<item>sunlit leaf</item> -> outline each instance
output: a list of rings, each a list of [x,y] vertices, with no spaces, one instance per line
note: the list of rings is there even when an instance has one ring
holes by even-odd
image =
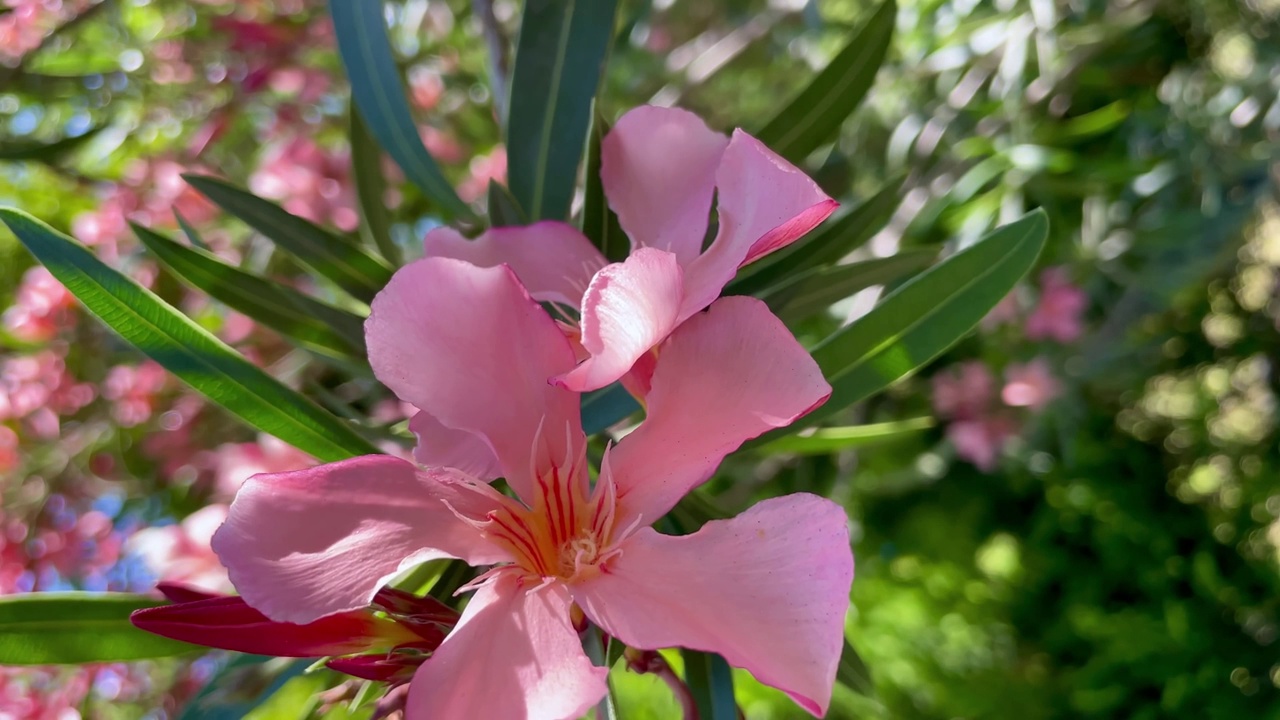
[[[368,302],[386,285],[392,274],[391,266],[354,243],[327,231],[243,189],[212,177],[188,174],[183,176],[186,181],[224,210],[240,219],[271,240],[279,247],[319,274],[328,278],[355,298]]]
[[[343,422],[261,370],[150,291],[100,261],[82,245],[28,215],[14,209],[0,208],[0,218],[40,262],[94,314],[123,338],[192,387],[250,425],[272,435],[326,462],[379,451]]]
[[[567,219],[575,190],[580,160],[585,146],[593,103],[613,35],[617,0],[525,0],[511,88],[511,101],[507,143],[510,189],[531,220]]]
[[[407,178],[443,211],[454,216],[471,217],[471,210],[458,196],[424,145],[412,116],[390,43],[381,0],[330,0],[329,6],[339,51],[350,82],[352,95],[361,115],[373,136],[403,170]]]
[[[681,649],[681,655],[684,662],[685,680],[698,709],[699,720],[738,720],[738,710],[735,697],[731,669],[721,656],[716,654],[686,649]]]
[[[928,248],[906,250],[890,257],[810,270],[771,288],[760,295],[780,319],[789,324],[794,324],[826,310],[834,303],[844,299],[863,289],[896,281],[928,266],[937,255],[937,251]]]
[[[151,634],[135,627],[129,621],[130,613],[139,609],[153,607],[164,603],[146,596],[118,593],[59,592],[12,595],[0,599],[0,665],[80,664],[94,662],[114,662],[174,656],[201,652],[205,648]]]
[[[920,417],[905,420],[854,426],[821,428],[812,432],[782,437],[757,447],[757,451],[764,454],[798,454],[805,455],[826,454],[895,440],[917,434],[936,425],[933,417]]]

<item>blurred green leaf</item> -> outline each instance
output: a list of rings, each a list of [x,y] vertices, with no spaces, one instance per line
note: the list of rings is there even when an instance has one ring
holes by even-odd
[[[740,278],[731,282],[724,292],[725,295],[757,295],[767,288],[811,269],[835,263],[868,240],[883,227],[899,204],[899,189],[902,182],[900,177],[887,182],[877,193],[846,212],[834,216],[805,238],[786,249],[747,268]]]
[[[349,111],[350,139],[353,180],[359,201],[360,215],[360,232],[367,245],[376,247],[384,259],[393,266],[401,264],[401,254],[390,235],[390,221],[385,203],[386,183],[381,164],[381,151],[353,103]]]
[[[854,33],[849,42],[813,80],[757,134],[758,139],[784,157],[798,164],[819,147],[835,139],[843,122],[858,106],[872,85],[892,39],[897,8],[894,0],[886,0],[858,31]]]
[[[237,654],[210,679],[196,696],[188,702],[177,720],[241,720],[275,694],[291,680],[302,675],[311,663],[307,660],[289,660],[252,655]]]
[[[208,252],[184,246],[151,230],[131,223],[135,233],[144,245],[179,276],[194,287],[234,309],[296,341],[304,347],[332,356],[364,358],[363,319],[354,314],[311,298],[292,288],[258,277],[226,263]]]
[[[618,262],[625,259],[630,249],[630,243],[616,215],[609,207],[600,173],[601,165],[601,149],[603,138],[611,130],[606,120],[597,112],[594,118],[589,139],[585,179],[586,183],[581,222],[582,233],[612,262]]]
[[[105,264],[77,242],[24,213],[10,208],[0,208],[0,218],[39,261],[94,314],[129,342],[199,392],[246,422],[326,462],[379,451],[347,425],[263,371],[151,292]]]
[[[833,304],[867,287],[891,283],[926,267],[937,257],[937,250],[930,248],[904,250],[893,256],[854,263],[810,270],[771,288],[760,295],[780,319],[790,325],[806,319],[827,309]]]
[[[178,224],[193,246],[211,253],[212,251],[211,247],[206,243],[198,232],[175,207],[173,213]]]
[[[865,696],[871,697],[875,696],[875,688],[869,669],[857,651],[846,638],[844,642],[842,653],[837,669],[836,681],[848,688]]]
[[[525,224],[525,215],[518,203],[506,187],[491,179],[488,186],[488,208],[491,227],[504,227],[517,226]]]
[[[931,417],[920,417],[905,420],[854,426],[822,428],[807,434],[781,437],[757,448],[758,452],[769,455],[780,454],[820,455],[895,440],[934,427],[936,421]]]
[[[120,593],[59,592],[12,595],[0,599],[0,665],[78,664],[94,662],[115,662],[190,654],[207,650],[198,646],[154,635],[134,627],[129,620],[130,613],[139,609],[153,607],[164,603],[145,596]]]
[[[567,219],[576,186],[577,176],[591,118],[593,100],[598,89],[613,33],[617,0],[526,0],[518,43],[511,90],[511,101],[507,143],[510,188],[531,221]]]
[[[352,96],[371,133],[405,173],[406,177],[447,214],[467,218],[472,216],[471,210],[458,196],[424,145],[412,116],[390,42],[384,15],[384,3],[379,0],[330,0],[329,4],[339,51],[350,82]]]
[[[28,161],[51,162],[58,160],[64,155],[76,149],[94,137],[104,129],[107,125],[97,125],[80,135],[65,138],[50,142],[18,142],[0,143],[0,161]]]
[[[581,415],[584,432],[589,435],[601,432],[640,410],[639,404],[619,382],[598,390],[583,394],[581,402]]]
[[[729,666],[720,655],[682,648],[681,653],[684,662],[685,680],[698,709],[699,720],[738,720],[739,716],[734,691],[732,674]]]
[[[260,232],[317,273],[328,278],[352,296],[367,303],[386,285],[393,272],[384,261],[351,242],[286,211],[277,205],[221,180],[206,176],[187,174],[184,179],[220,207]]]
[[[1047,215],[1039,209],[986,235],[983,239],[932,267],[889,295],[869,313],[829,337],[813,349],[813,355],[833,388],[831,399],[791,427],[810,425],[874,394],[914,372],[967,334],[1013,287],[1029,271],[1043,247],[1048,231]],[[777,437],[777,431],[765,437]]]

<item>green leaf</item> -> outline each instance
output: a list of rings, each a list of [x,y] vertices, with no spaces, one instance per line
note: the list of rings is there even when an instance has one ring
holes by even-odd
[[[899,190],[902,180],[898,178],[887,183],[874,195],[853,208],[830,219],[808,236],[790,247],[747,268],[741,277],[730,283],[723,295],[757,295],[771,286],[812,269],[835,263],[868,240],[883,227],[899,204]]]
[[[367,303],[386,285],[393,272],[385,262],[352,243],[286,211],[281,207],[221,180],[206,176],[188,174],[183,176],[186,181],[220,207],[260,232],[317,273],[328,278],[353,297]]]
[[[856,692],[868,697],[873,697],[875,693],[874,683],[869,669],[856,650],[846,638],[844,642],[842,653],[837,669],[836,681]]]
[[[379,451],[347,425],[263,371],[151,292],[105,264],[77,242],[24,213],[10,208],[0,208],[0,217],[29,251],[93,313],[130,343],[192,387],[246,422],[324,461],[333,461]]]
[[[353,177],[360,208],[360,233],[366,244],[377,248],[384,259],[393,266],[401,264],[401,255],[390,234],[390,221],[385,203],[386,183],[381,164],[381,151],[353,103],[349,112],[351,156]]]
[[[186,704],[178,720],[241,720],[275,694],[290,681],[302,675],[311,664],[309,660],[290,660],[253,655],[237,654],[209,680],[197,695]]]
[[[598,89],[613,32],[617,0],[526,0],[513,74],[507,144],[509,169],[508,173],[511,190],[532,221],[567,218],[575,189],[578,170],[590,122],[593,100]]]
[[[733,680],[730,668],[723,658],[716,654],[686,649],[682,649],[681,653],[685,668],[685,680],[697,707],[699,720],[737,720],[739,716],[734,693]]]
[[[609,207],[600,173],[602,155],[601,150],[603,138],[610,130],[609,124],[596,112],[591,130],[588,147],[585,194],[581,222],[581,231],[602,253],[610,262],[619,262],[625,259],[630,249],[629,240],[625,234],[616,215]]]
[[[640,406],[624,387],[618,382],[604,388],[584,394],[581,401],[581,415],[584,432],[589,435],[601,432],[638,411]]]
[[[304,347],[330,356],[364,358],[363,321],[359,316],[309,297],[294,289],[259,277],[223,262],[216,256],[202,250],[186,247],[146,228],[131,223],[134,231],[143,244],[177,275],[194,287],[240,312],[294,340]]]
[[[897,8],[894,0],[886,0],[851,38],[849,42],[813,80],[756,135],[765,144],[782,156],[796,163],[802,162],[815,149],[835,139],[843,122],[858,106],[871,86],[892,39]]]
[[[811,425],[878,392],[920,368],[968,333],[1013,287],[1030,270],[1043,247],[1048,231],[1047,215],[1039,209],[988,234],[977,243],[944,260],[890,294],[868,314],[828,337],[812,351],[833,390],[830,400],[791,427]]]
[[[758,447],[757,451],[765,455],[784,454],[819,455],[891,441],[915,434],[935,426],[935,420],[931,417],[919,417],[905,420],[854,426],[822,428],[807,434],[784,436]]]
[[[491,227],[506,227],[524,225],[526,222],[523,210],[507,188],[491,179],[488,186],[488,208]]]
[[[178,224],[193,246],[211,253],[212,251],[211,247],[206,243],[198,232],[181,214],[175,206],[173,212]]]
[[[154,635],[134,627],[128,620],[131,612],[165,603],[145,596],[120,593],[59,592],[12,595],[0,599],[0,665],[78,664],[96,662],[117,662],[143,659],[169,657],[206,651],[202,647]]]
[[[57,160],[67,153],[74,150],[94,137],[106,127],[106,125],[97,125],[80,135],[50,142],[19,142],[0,144],[0,161],[30,161],[51,162]]]
[[[844,299],[865,288],[890,283],[928,266],[937,257],[937,251],[929,248],[905,250],[891,257],[874,259],[861,262],[814,269],[794,277],[768,290],[760,296],[786,324],[793,324],[826,310],[834,303]]]
[[[373,136],[405,173],[406,177],[445,212],[453,216],[471,218],[471,209],[458,196],[424,145],[412,116],[390,42],[384,16],[384,3],[380,0],[330,0],[329,5],[340,55],[350,82],[352,94],[360,114]]]

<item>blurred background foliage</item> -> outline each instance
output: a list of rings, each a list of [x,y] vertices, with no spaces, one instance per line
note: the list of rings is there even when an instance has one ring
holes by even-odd
[[[885,257],[911,247],[962,246],[1035,206],[1048,210],[1052,235],[1038,271],[983,328],[920,374],[848,413],[849,423],[881,423],[937,415],[937,421],[834,452],[792,452],[764,446],[735,455],[709,489],[726,511],[794,489],[821,492],[846,503],[855,524],[857,570],[848,635],[872,672],[865,695],[838,689],[832,718],[1231,718],[1280,716],[1280,481],[1275,358],[1280,357],[1280,217],[1274,161],[1280,130],[1280,2],[1265,0],[900,0],[894,41],[870,95],[833,147],[819,149],[805,164],[834,197],[859,200],[901,179],[895,210],[855,258]],[[335,409],[372,421],[393,442],[404,418],[367,373],[300,354],[267,330],[185,289],[138,248],[126,219],[178,236],[176,208],[219,256],[341,304],[350,302],[182,184],[179,172],[217,173],[331,229],[357,234],[361,222],[351,172],[347,89],[323,6],[308,0],[185,3],[166,0],[3,0],[0,11],[0,204],[19,206],[79,238],[261,363]],[[249,433],[164,378],[28,270],[32,259],[0,232],[0,295],[6,306],[0,398],[0,476],[5,478],[0,590],[145,589],[159,576],[217,574],[200,553],[202,508],[219,506],[249,471],[295,467],[306,459]],[[642,102],[683,105],[721,129],[758,129],[876,8],[863,0],[624,0],[600,105],[606,119]],[[486,185],[506,172],[489,75],[509,81],[509,57],[489,54],[516,34],[519,5],[509,0],[405,0],[387,11],[424,139],[463,198],[482,209]],[[174,717],[225,659],[57,670],[3,669],[0,713],[18,717]],[[429,203],[387,164],[393,239],[408,258],[435,219]],[[294,678],[254,718],[347,717],[341,706],[312,696],[334,682],[325,674]],[[658,679],[627,674],[618,678],[623,718],[671,718],[674,706]],[[740,675],[739,698],[747,718],[797,718],[794,705]],[[818,338],[875,303],[873,288],[796,327],[801,337]],[[1003,402],[945,403],[951,377],[978,388],[1004,374]],[[1014,376],[1032,366],[1046,369],[1035,400],[1009,394]],[[1032,327],[1052,295],[1079,327]],[[155,547],[195,547],[167,557]]]

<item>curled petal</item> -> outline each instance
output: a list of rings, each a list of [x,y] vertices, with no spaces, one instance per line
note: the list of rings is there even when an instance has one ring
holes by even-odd
[[[419,440],[413,451],[414,460],[426,466],[433,467],[453,468],[471,476],[489,482],[501,476],[502,470],[494,453],[484,438],[469,432],[450,428],[442,424],[428,413],[420,411],[410,419],[409,428]]]
[[[432,558],[459,557],[475,565],[508,560],[509,554],[487,541],[473,525],[459,519],[449,506],[483,516],[483,508],[472,507],[485,497],[466,489],[470,479],[446,470],[420,471],[406,461],[388,456],[365,456],[294,472],[256,475],[249,479],[235,498],[226,522],[213,537],[213,548],[229,572],[232,582],[247,602],[273,620],[306,624],[328,614],[369,606],[380,587],[406,567]]]
[[[760,300],[745,297],[728,297],[715,302],[706,313],[697,314],[681,325],[661,350],[647,399],[647,420],[610,451],[610,466],[618,489],[620,525],[626,527],[637,515],[646,526],[668,511],[682,496],[709,478],[724,457],[746,441],[774,428],[787,425],[825,400],[831,390],[813,359]]]
[[[620,118],[602,142],[601,178],[609,203],[632,242],[632,248],[650,247],[674,253],[683,267],[700,254],[707,227],[718,167],[728,142],[725,136],[711,130],[694,114],[680,109],[645,106],[633,109]]]
[[[646,528],[622,542],[620,555],[609,562],[607,571],[572,587],[574,599],[597,625],[629,646],[649,650],[676,646],[719,653],[731,664],[751,671],[759,681],[784,691],[809,712],[821,716],[829,703],[844,639],[844,621],[854,569],[846,515],[837,504],[810,494],[797,494],[763,501],[736,518],[710,522],[692,536],[668,537]]]
[[[456,258],[481,267],[510,266],[533,298],[542,301],[558,302],[577,308],[593,274],[607,264],[607,260],[578,229],[562,222],[544,221],[532,225],[492,228],[471,241],[453,229],[444,227],[433,229],[424,239],[426,256]]]
[[[676,325],[682,294],[682,271],[674,254],[660,250],[641,248],[630,255],[625,262],[612,264],[600,271],[592,281],[583,301],[581,325],[581,345],[591,355],[570,372],[555,378],[553,382],[576,393],[602,388],[625,375],[638,360],[667,336]]]
[[[483,438],[495,454],[505,478],[522,497],[531,498],[533,456],[546,456],[548,462],[563,464],[570,456],[569,438],[581,436],[578,396],[547,384],[547,379],[574,368],[573,349],[555,322],[528,294],[508,267],[482,268],[455,259],[426,258],[399,269],[373,302],[366,329],[369,358],[376,376],[402,399],[427,412],[444,426]]]
[[[511,573],[500,573],[488,584],[481,587],[466,607],[458,626],[417,672],[411,684],[406,717],[473,718],[501,718],[505,720],[569,720],[581,717],[606,694],[606,668],[592,666],[569,619],[570,602],[567,590],[555,584],[532,589]]]
[[[745,132],[736,130],[725,152],[717,172],[719,229],[716,239],[704,254],[687,268],[685,304],[682,308],[682,318],[700,310],[714,300],[740,267],[791,243],[810,231],[834,212],[838,204],[828,196],[805,174]]]

